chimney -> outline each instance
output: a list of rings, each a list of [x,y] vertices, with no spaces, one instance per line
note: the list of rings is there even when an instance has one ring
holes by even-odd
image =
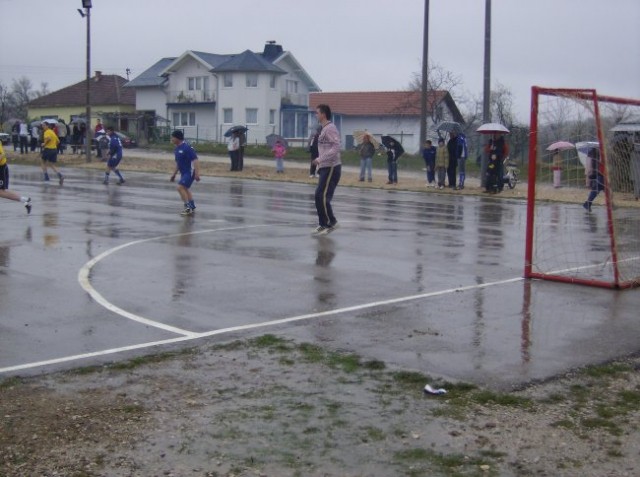
[[[276,41],[271,40],[266,42],[264,49],[263,54],[264,59],[271,62],[281,55],[283,52],[282,46],[277,44]]]
[[[95,81],[97,82],[101,80],[102,75],[102,71],[95,70]]]

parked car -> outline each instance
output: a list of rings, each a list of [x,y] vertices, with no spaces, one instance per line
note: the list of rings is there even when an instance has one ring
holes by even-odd
[[[116,131],[115,134],[120,138],[123,148],[130,148],[137,147],[137,144],[136,140],[130,137],[123,133]],[[101,141],[101,148],[106,150],[108,147],[108,139],[106,135],[102,135],[98,138],[94,138],[92,141],[92,149],[96,149],[96,144],[98,140]]]
[[[126,148],[130,148],[137,147],[137,141],[123,133],[117,131],[115,133],[120,139],[123,147]]]
[[[9,144],[11,140],[11,136],[9,134],[5,133],[0,133],[0,142],[4,145],[5,145]]]

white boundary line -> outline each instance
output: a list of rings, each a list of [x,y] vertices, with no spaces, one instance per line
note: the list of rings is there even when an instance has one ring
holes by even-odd
[[[480,289],[522,281],[525,278],[519,277],[499,281],[460,287],[427,293],[374,302],[322,312],[302,315],[253,324],[241,325],[207,332],[197,333],[187,332],[190,334],[175,338],[132,345],[128,346],[69,356],[60,358],[0,368],[0,374],[67,362],[96,357],[105,356],[122,352],[187,341],[228,333],[248,330],[323,317],[359,311],[376,307],[384,306],[460,292]]]
[[[93,268],[97,263],[109,256],[123,249],[131,246],[153,241],[183,236],[241,229],[274,226],[270,224],[263,224],[261,225],[232,227],[217,229],[209,229],[205,230],[160,236],[129,242],[106,251],[95,257],[84,265],[80,270],[78,274],[78,280],[82,288],[99,304],[108,310],[136,322],[167,331],[189,337],[197,337],[198,334],[193,332],[154,321],[149,319],[129,312],[114,305],[103,297],[90,283],[90,275]]]

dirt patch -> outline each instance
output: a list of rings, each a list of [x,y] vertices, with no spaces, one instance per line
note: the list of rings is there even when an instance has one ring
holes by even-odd
[[[0,383],[0,475],[7,476],[385,476],[397,475],[418,476],[483,475],[494,476],[634,476],[640,474],[640,358],[586,369],[512,393],[497,393],[462,383],[439,382],[422,373],[388,368],[381,361],[363,361],[359,356],[266,335],[258,338],[137,359],[133,361],[22,380],[13,378]],[[439,396],[425,395],[422,388],[428,382],[449,392]]]

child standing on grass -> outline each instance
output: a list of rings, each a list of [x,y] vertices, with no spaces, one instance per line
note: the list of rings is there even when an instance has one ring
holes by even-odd
[[[274,146],[273,145],[272,151],[276,160],[276,173],[284,173],[284,165],[283,158],[286,153],[286,149],[280,140],[277,140]]]
[[[444,189],[445,180],[449,159],[448,151],[445,145],[444,139],[440,138],[438,141],[438,146],[436,151],[435,164],[435,171],[437,178],[437,183],[438,189]]]

